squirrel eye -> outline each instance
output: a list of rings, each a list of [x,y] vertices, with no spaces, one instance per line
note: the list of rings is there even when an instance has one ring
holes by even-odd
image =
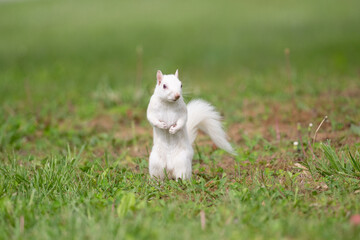
[[[165,89],[168,87],[164,84],[163,87]]]

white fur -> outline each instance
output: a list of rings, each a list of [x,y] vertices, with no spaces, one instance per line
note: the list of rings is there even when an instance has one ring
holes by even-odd
[[[199,129],[208,134],[217,146],[232,154],[236,154],[229,143],[226,139],[226,135],[222,127],[220,114],[216,112],[213,106],[206,102],[200,99],[191,101],[187,107],[182,96],[182,86],[178,76],[178,71],[173,75],[163,75],[160,70],[157,73],[157,82],[155,90],[150,100],[147,111],[147,117],[153,128],[153,147],[150,155],[149,164],[149,171],[151,176],[161,179],[164,179],[166,175],[170,178],[176,179],[180,178],[185,179],[191,179],[193,151],[192,145]]]

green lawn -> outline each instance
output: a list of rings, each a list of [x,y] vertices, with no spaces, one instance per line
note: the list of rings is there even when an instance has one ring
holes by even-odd
[[[0,1],[0,239],[286,239],[355,239],[360,237],[360,225],[354,222],[360,208],[360,0],[250,1],[65,1],[29,1]],[[152,130],[146,119],[146,108],[155,84],[156,70],[160,69],[165,73],[174,73],[178,67],[187,100],[200,97],[214,104],[224,117],[225,127],[238,154],[235,158],[218,149],[214,149],[206,136],[200,135],[196,141],[193,165],[194,173],[192,181],[170,181],[158,182],[148,177],[148,157],[152,144]],[[329,118],[321,125],[314,140],[316,130],[325,116]]]

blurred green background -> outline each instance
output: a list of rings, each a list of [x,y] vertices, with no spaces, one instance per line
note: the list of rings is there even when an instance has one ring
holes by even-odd
[[[188,1],[156,0],[152,1],[34,0],[0,0],[0,239],[206,239],[356,239],[360,231],[350,220],[352,216],[359,217],[360,135],[360,0],[304,0]],[[234,158],[213,147],[205,136],[200,135],[194,147],[193,178],[190,182],[165,181],[161,183],[151,180],[148,173],[148,157],[152,144],[151,126],[146,119],[146,107],[155,85],[158,68],[167,74],[179,69],[186,100],[200,97],[212,103],[224,117],[225,128],[238,155]],[[315,142],[314,131],[326,114],[329,120],[321,126]],[[199,220],[202,210],[206,220]]]
[[[7,102],[14,100],[23,100],[27,91],[32,92],[31,99],[50,100],[55,97],[71,100],[85,98],[103,83],[123,93],[122,100],[130,101],[134,89],[139,87],[147,91],[140,103],[145,105],[154,85],[156,69],[160,69],[165,73],[172,73],[178,68],[187,90],[193,95],[197,95],[195,90],[198,86],[202,92],[215,94],[232,90],[243,96],[256,97],[276,96],[284,97],[284,90],[289,85],[287,69],[289,64],[291,68],[291,80],[298,92],[308,94],[331,88],[347,88],[346,79],[358,79],[360,58],[360,2],[356,0],[339,1],[331,0],[304,1],[286,0],[267,1],[263,0],[251,1],[78,1],[0,1],[0,101]],[[290,49],[289,63],[285,58],[284,52],[286,48]],[[140,84],[136,85],[136,79],[141,80]]]

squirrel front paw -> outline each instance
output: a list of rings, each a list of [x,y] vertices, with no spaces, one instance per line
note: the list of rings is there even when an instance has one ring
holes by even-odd
[[[159,128],[164,129],[168,129],[168,127],[166,123],[161,121],[160,120],[157,126]]]
[[[174,125],[170,127],[169,132],[171,134],[175,134],[178,130],[176,127],[176,125]]]

